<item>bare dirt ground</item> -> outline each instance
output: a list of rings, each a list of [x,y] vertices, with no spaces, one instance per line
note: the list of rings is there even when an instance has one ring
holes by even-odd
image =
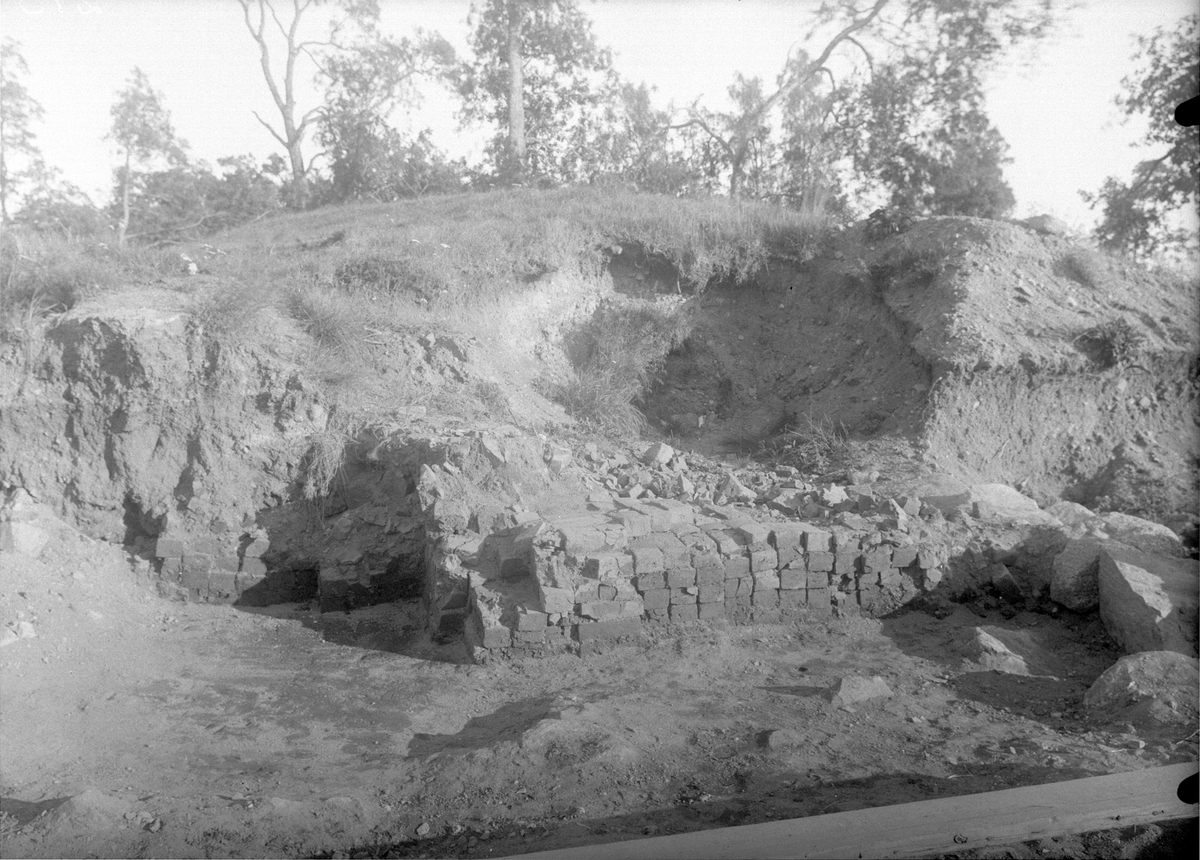
[[[460,646],[429,643],[390,606],[324,616],[301,603],[256,610],[163,603],[132,582],[129,558],[112,546],[73,536],[50,547],[36,560],[7,553],[0,574],[15,585],[4,609],[33,624],[37,634],[0,650],[5,856],[492,856],[840,811],[1194,760],[1197,738],[1088,726],[1081,711],[1082,693],[1117,656],[1095,617],[1058,621],[1028,612],[1009,618],[964,606],[932,605],[884,619],[832,619],[823,624],[691,627],[664,630],[584,661],[568,656],[541,661],[469,665]],[[979,626],[1041,657],[1031,676],[1003,675],[961,658],[963,633]],[[829,698],[832,685],[847,675],[881,676],[894,695],[842,706]],[[1103,845],[1059,840],[1025,856],[1107,856]]]

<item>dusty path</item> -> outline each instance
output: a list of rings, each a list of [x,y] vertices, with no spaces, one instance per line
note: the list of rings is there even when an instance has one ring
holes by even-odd
[[[1088,730],[1078,709],[1083,690],[1114,659],[1096,621],[1065,623],[1040,614],[983,617],[962,606],[941,620],[917,610],[887,620],[837,619],[820,624],[670,629],[584,661],[571,657],[477,667],[460,661],[460,646],[423,643],[394,606],[332,616],[295,604],[252,613],[228,607],[167,604],[135,585],[124,553],[107,545],[76,537],[49,547],[37,561],[9,553],[1,563],[14,606],[38,633],[0,650],[5,856],[294,856],[367,850],[396,855],[487,856],[806,815],[1195,760],[1196,740]],[[961,660],[962,637],[982,625],[1035,658],[1031,676],[1003,675]],[[845,675],[881,676],[894,695],[838,707],[827,691]]]

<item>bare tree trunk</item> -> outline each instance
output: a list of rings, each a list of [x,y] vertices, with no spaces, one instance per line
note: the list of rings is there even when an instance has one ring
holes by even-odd
[[[516,179],[523,178],[526,170],[527,152],[524,107],[523,102],[524,89],[520,26],[521,15],[520,0],[507,0],[507,57],[509,69],[509,95],[508,102],[509,124],[508,136],[509,154]]]
[[[130,220],[130,185],[131,151],[127,149],[122,182],[122,215],[118,227],[118,248],[124,248],[126,243],[126,237]]]

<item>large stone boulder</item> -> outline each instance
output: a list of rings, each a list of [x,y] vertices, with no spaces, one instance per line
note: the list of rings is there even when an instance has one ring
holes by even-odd
[[[1102,545],[1098,540],[1084,538],[1071,540],[1055,558],[1052,567],[1051,598],[1061,605],[1078,612],[1089,612],[1099,605],[1099,589],[1098,578],[1099,558]]]
[[[1128,655],[1144,651],[1172,650],[1192,658],[1197,655],[1198,563],[1194,560],[1157,556],[1109,543],[1101,549],[1098,570],[1100,614],[1107,630]]]
[[[1194,727],[1198,714],[1197,700],[1200,696],[1200,661],[1172,651],[1149,651],[1124,657],[1103,673],[1093,684],[1084,697],[1084,706],[1091,720],[1106,723],[1128,723],[1140,728],[1172,725]]]
[[[1001,521],[1010,524],[1061,525],[1057,518],[1041,509],[1035,500],[1004,484],[975,484],[969,488],[970,512],[977,519]]]
[[[1098,517],[1098,526],[1113,539],[1143,552],[1171,556],[1183,556],[1187,554],[1179,536],[1166,526],[1134,516],[1118,512],[1109,512]]]

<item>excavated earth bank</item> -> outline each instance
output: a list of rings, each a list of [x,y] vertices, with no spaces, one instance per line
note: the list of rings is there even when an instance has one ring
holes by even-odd
[[[178,292],[127,294],[77,308],[49,324],[35,357],[6,355],[0,402],[0,486],[3,504],[3,837],[12,856],[301,856],[324,852],[495,855],[979,791],[1196,759],[1195,691],[1150,681],[1133,704],[1084,693],[1125,652],[1196,666],[1196,298],[1021,224],[938,218],[876,242],[852,228],[807,266],[779,263],[751,290],[719,285],[689,296],[661,265],[623,253],[598,284],[546,278],[508,311],[507,339],[418,327],[379,335],[380,387],[408,391],[362,433],[344,430],[305,335],[267,309],[255,343],[229,347],[196,326]],[[568,367],[572,333],[603,299],[652,298],[688,317],[693,334],[669,359],[643,406],[667,442],[624,446],[585,438],[528,383]],[[787,450],[815,420],[850,438],[842,462],[807,471],[746,456]],[[505,414],[455,420],[427,407],[431,390],[482,381],[505,393]],[[302,488],[332,468],[337,476],[323,498],[306,502]],[[1047,840],[1027,854],[1059,853]]]

